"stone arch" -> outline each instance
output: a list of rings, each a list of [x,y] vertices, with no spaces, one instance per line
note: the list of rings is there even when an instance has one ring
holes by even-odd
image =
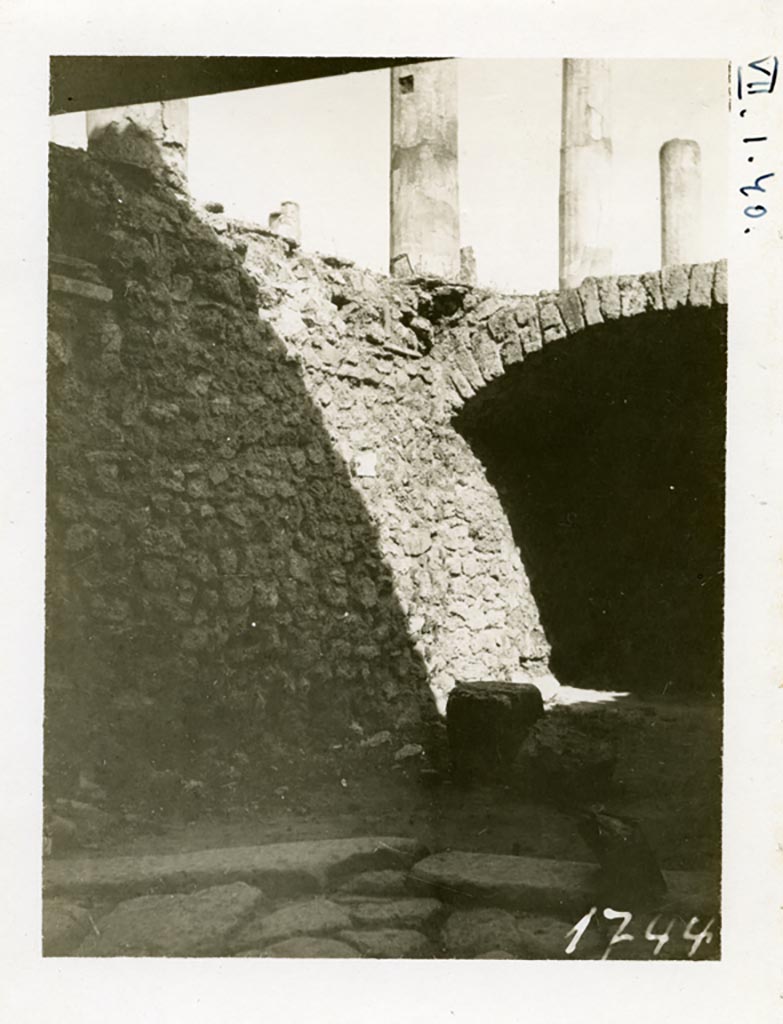
[[[657,274],[585,282],[579,291],[519,299],[486,299],[467,313],[467,324],[443,342],[450,358],[454,424],[483,464],[508,517],[551,650],[551,666],[564,683],[630,689],[718,690],[721,671],[726,264],[673,268]]]

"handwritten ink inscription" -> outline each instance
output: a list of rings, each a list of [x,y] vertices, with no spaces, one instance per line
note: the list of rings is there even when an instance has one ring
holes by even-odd
[[[748,105],[739,108],[739,116],[744,119],[751,112],[761,120],[765,111],[755,105],[752,108],[748,98],[764,95],[770,95],[774,92],[778,73],[778,58],[774,55],[749,62],[747,66],[739,65],[737,69],[737,97],[741,102],[745,101]],[[743,210],[744,217],[754,221],[764,217],[768,211],[768,207],[758,200],[758,195],[749,195],[753,193],[767,194],[767,187],[763,183],[776,176],[773,170],[756,176],[752,183],[741,186],[738,190],[743,197],[757,200],[745,206]],[[743,145],[759,146],[770,141],[766,134],[747,135],[742,139]],[[746,158],[748,163],[754,163],[757,154],[753,153]],[[751,228],[747,225],[744,229],[744,234],[750,234]]]
[[[710,918],[702,928],[698,917],[691,917],[687,922],[677,917],[672,917],[663,930],[659,930],[663,915],[655,915],[647,924],[641,937],[654,945],[648,947],[654,958],[660,955],[668,943],[678,938],[691,945],[686,954],[688,959],[694,958],[703,944],[710,945],[716,936],[714,932],[715,918]],[[619,922],[608,942],[601,959],[608,959],[613,948],[622,944],[636,941],[638,934],[631,931],[634,916],[630,911],[616,910],[606,906],[601,913],[606,921]],[[566,935],[566,939],[572,936],[565,950],[566,955],[573,954],[591,922],[601,923],[598,914],[598,907],[594,905]]]

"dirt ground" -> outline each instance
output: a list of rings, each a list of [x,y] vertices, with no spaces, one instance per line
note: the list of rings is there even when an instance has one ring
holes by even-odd
[[[208,848],[375,834],[419,837],[433,850],[457,849],[581,860],[594,860],[577,831],[575,814],[510,785],[458,787],[445,769],[436,770],[422,757],[397,762],[392,746],[371,762],[349,761],[315,778],[288,773],[271,797],[250,808],[236,808],[221,815],[202,816],[190,821],[146,823],[115,832],[88,853],[92,856],[177,852]],[[611,788],[598,801],[609,812],[637,818],[661,864],[665,869],[718,870],[720,865],[721,811],[721,706],[716,702],[645,701],[630,697],[599,706],[597,715],[610,714],[619,725],[619,756]]]

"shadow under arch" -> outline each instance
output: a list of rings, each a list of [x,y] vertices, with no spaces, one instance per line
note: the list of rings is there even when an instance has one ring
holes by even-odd
[[[563,684],[682,696],[721,692],[722,658],[726,371],[726,311],[722,306],[655,312],[594,326],[529,356],[468,401],[453,422],[483,463],[508,515],[552,649],[551,667]]]

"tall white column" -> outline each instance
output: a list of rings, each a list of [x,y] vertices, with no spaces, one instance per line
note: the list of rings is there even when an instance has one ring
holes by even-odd
[[[701,164],[699,144],[694,140],[672,139],[662,145],[660,151],[661,253],[662,267],[683,263],[696,263],[702,258],[701,247]]]
[[[610,72],[607,60],[565,59],[563,63],[561,159],[560,165],[559,244],[559,275],[561,288],[576,288],[587,276],[603,276],[611,273],[610,221],[611,201],[611,169],[612,147],[610,135]]]
[[[460,264],[458,175],[458,89],[457,68],[455,60],[443,60],[391,68],[390,266],[392,274],[403,276],[410,273],[435,276],[454,281],[459,280]]]

